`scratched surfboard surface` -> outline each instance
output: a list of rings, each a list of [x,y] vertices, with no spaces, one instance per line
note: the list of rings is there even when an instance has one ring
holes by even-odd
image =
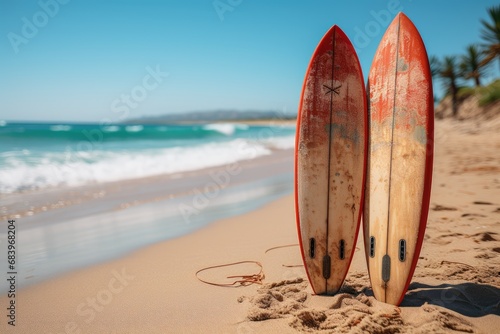
[[[362,209],[364,177],[366,168],[367,140],[367,127],[366,94],[360,65],[352,44],[340,28],[334,25],[324,36],[314,52],[306,74],[299,107],[296,140],[295,163],[295,202],[297,226],[302,255],[308,277],[314,292],[318,294],[333,294],[339,290],[347,273],[354,252]]]
[[[379,45],[370,70],[367,89],[369,96],[368,108],[369,112],[369,142],[368,165],[363,222],[366,257],[372,286],[375,297],[380,301],[396,305],[400,304],[411,280],[419,255],[425,231],[429,202],[432,170],[433,148],[433,102],[432,85],[427,54],[422,40],[415,26],[403,13],[399,13],[388,28]]]

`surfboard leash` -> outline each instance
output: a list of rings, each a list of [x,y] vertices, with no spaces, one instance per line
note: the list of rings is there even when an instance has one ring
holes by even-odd
[[[200,281],[206,284],[223,287],[234,287],[247,286],[253,284],[257,284],[262,285],[265,277],[263,270],[263,266],[260,262],[256,261],[240,261],[236,262],[212,266],[206,267],[199,270],[195,273],[196,278]],[[240,278],[230,283],[219,283],[206,280],[199,277],[199,273],[209,270],[214,269],[232,266],[246,263],[256,264],[260,268],[259,272],[255,274],[245,275],[234,275],[225,277],[228,279],[231,279]],[[265,251],[265,254],[272,250],[283,248],[292,247],[296,247],[300,244],[288,244],[286,245],[282,245],[270,248]],[[290,265],[282,264],[283,267],[291,268],[296,267],[302,267],[304,264],[296,265]]]
[[[300,245],[297,243],[293,244],[290,244],[278,246],[273,247],[266,250],[265,253],[266,254],[270,251],[283,248],[293,247],[297,247]],[[283,267],[288,268],[302,267],[305,265],[301,264],[282,264]]]
[[[212,266],[203,268],[199,270],[195,273],[196,278],[200,281],[207,284],[216,286],[225,287],[232,287],[247,286],[253,284],[258,284],[262,286],[265,275],[263,271],[263,267],[261,263],[257,261],[240,261],[231,263]],[[209,270],[219,268],[233,266],[248,263],[256,264],[260,268],[259,272],[255,274],[245,275],[237,275],[227,276],[228,279],[241,278],[229,283],[220,283],[208,281],[203,279],[199,277],[199,273]]]
[[[268,249],[264,252],[265,254],[272,250],[283,248],[299,246],[299,244],[297,243],[293,244],[291,244],[276,246]]]

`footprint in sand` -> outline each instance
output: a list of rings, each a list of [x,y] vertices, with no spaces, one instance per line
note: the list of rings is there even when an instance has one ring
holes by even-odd
[[[482,233],[477,233],[473,235],[471,235],[476,243],[493,241],[497,241],[497,240],[494,236],[498,234],[499,233],[491,232],[480,232]]]
[[[474,201],[473,204],[478,205],[493,205],[493,203],[485,201]]]
[[[483,252],[473,257],[480,259],[488,259],[495,258],[497,255],[493,253],[485,252]]]
[[[490,284],[494,286],[500,286],[500,276],[498,270],[494,270],[494,268],[485,265],[473,266],[463,263],[443,260],[438,262],[433,262],[425,266],[427,270],[427,275],[436,279],[445,281],[452,280],[461,280],[473,283],[477,283]]]
[[[431,209],[434,211],[457,211],[457,208],[453,207],[449,207],[437,204]]]
[[[469,217],[469,219],[472,219],[476,217],[481,218],[486,217],[485,215],[472,213],[465,213],[460,216],[462,217]]]
[[[427,318],[427,321],[423,321],[422,325],[417,327],[415,333],[430,333],[447,332],[451,329],[453,331],[469,333],[479,333],[474,328],[472,324],[468,322],[465,318],[460,317],[434,306],[426,305],[422,306],[423,311],[428,314],[421,321]]]
[[[257,291],[257,295],[251,298],[250,299],[251,307],[248,313],[248,319],[252,321],[260,321],[281,318],[303,308],[304,307],[303,303],[307,298],[307,293],[305,290],[309,284],[302,278],[297,278],[292,280],[287,280],[275,283],[265,284]],[[238,301],[242,302],[245,298],[241,296]]]
[[[437,237],[429,241],[432,243],[440,245],[445,245],[449,244],[457,237],[463,236],[463,234],[461,233],[451,233],[447,234],[444,234]]]

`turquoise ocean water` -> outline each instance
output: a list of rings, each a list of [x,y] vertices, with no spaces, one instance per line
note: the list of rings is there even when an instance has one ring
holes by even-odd
[[[272,154],[286,158],[273,160],[273,164],[249,164],[245,170],[249,173],[241,173],[231,178],[232,186],[219,189],[216,196],[211,196],[209,202],[196,205],[199,201],[195,194],[176,197],[161,205],[154,202],[133,206],[124,210],[109,210],[111,199],[80,204],[79,209],[85,215],[78,214],[72,206],[16,218],[19,262],[15,265],[19,275],[17,283],[19,289],[75,269],[120,257],[135,249],[190,233],[214,221],[253,210],[292,191],[293,181],[291,154],[277,150],[294,148],[294,126],[251,126],[229,123],[190,125],[130,125],[118,124],[103,126],[96,124],[42,123],[9,123],[0,121],[0,195],[1,203],[28,198],[25,192],[35,192],[36,197],[43,196],[46,189],[132,179],[148,176],[196,170]],[[165,194],[176,189],[197,189],[201,192],[211,179],[208,174],[198,173],[186,180],[175,177],[169,183],[170,189],[165,189]],[[7,244],[7,224],[0,225],[0,244]],[[7,272],[7,252],[0,252],[0,271]],[[179,207],[195,207],[195,213],[186,218]],[[7,284],[0,284],[0,293],[7,291]],[[0,204],[3,213],[8,213]]]
[[[59,123],[13,123],[0,121],[0,194],[4,194],[62,186],[77,186],[91,183],[123,180],[168,173],[187,171],[225,164],[269,154],[275,149],[293,148],[295,130],[294,126],[250,126],[242,124],[222,123],[191,125],[136,125],[114,124],[110,125]]]

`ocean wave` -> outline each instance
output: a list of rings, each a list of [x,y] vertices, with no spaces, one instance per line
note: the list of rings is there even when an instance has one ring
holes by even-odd
[[[295,136],[284,136],[282,137],[277,137],[268,139],[263,141],[268,147],[276,149],[293,149],[295,146]]]
[[[203,126],[203,130],[214,131],[222,134],[227,136],[231,136],[238,130],[248,130],[249,126],[245,124],[222,123],[214,123],[212,124],[208,124]]]
[[[259,139],[266,136],[281,136],[295,132],[293,128],[266,126],[251,126],[244,124],[222,123],[183,125],[168,124],[164,125],[140,125],[108,124],[104,125],[94,124],[48,124],[10,123],[0,129],[0,152],[2,148],[2,142],[9,140],[21,141],[36,140],[42,146],[46,140],[52,144],[57,144],[56,140],[78,143],[85,141],[104,143],[110,142],[146,140],[150,141],[201,140],[229,140],[239,138],[250,138]]]
[[[103,131],[106,132],[118,132],[120,129],[120,127],[116,125],[109,125],[111,126],[107,126],[103,127]]]
[[[139,132],[143,130],[144,128],[144,126],[140,125],[129,125],[131,126],[126,126],[125,129],[127,132]]]
[[[91,183],[113,181],[138,178],[154,175],[180,172],[227,164],[268,154],[277,149],[293,149],[295,128],[264,126],[250,126],[242,124],[224,123],[185,125],[166,125],[80,124],[11,123],[5,127],[0,128],[0,193],[8,193],[59,186],[76,186]]]
[[[50,131],[58,132],[61,131],[71,131],[72,127],[69,125],[54,125],[50,126]]]
[[[23,157],[18,155],[4,156],[4,162],[0,168],[0,193],[10,193],[59,186],[75,186],[92,183],[114,181],[138,178],[162,174],[169,174],[184,171],[188,171],[232,163],[243,160],[255,158],[259,156],[271,154],[270,148],[264,143],[241,139],[237,139],[226,142],[220,143],[208,143],[203,145],[188,147],[176,147],[161,149],[140,150],[116,152],[110,151],[62,152],[57,153],[53,152],[39,156]]]

